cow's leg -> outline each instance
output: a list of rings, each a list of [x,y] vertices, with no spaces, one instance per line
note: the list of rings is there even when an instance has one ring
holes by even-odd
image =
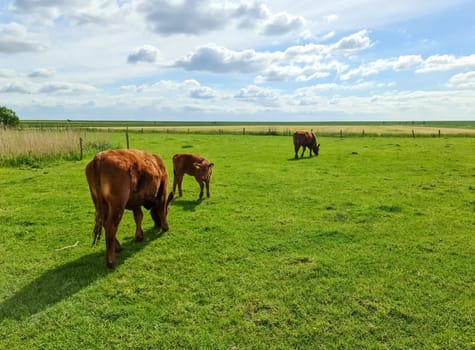
[[[93,236],[93,245],[95,245],[100,239],[101,234],[104,220],[103,219],[102,215],[96,208],[95,227],[94,225]]]
[[[136,241],[142,241],[144,237],[143,235],[143,231],[141,227],[141,225],[143,217],[143,213],[140,207],[133,209],[134,218],[136,225],[136,234],[135,232]]]
[[[101,232],[102,234],[102,229],[105,225],[105,221],[107,216],[107,204],[99,202],[103,199],[98,199],[96,194],[95,193],[93,194],[95,209],[96,209],[95,218],[95,224],[93,232],[94,234],[93,241],[93,245],[94,245],[100,240]]]
[[[117,242],[116,236],[117,230],[125,208],[118,208],[116,209],[109,210],[109,214],[105,223],[106,239],[106,263],[109,268],[114,268],[116,264],[116,258],[115,254],[118,241]]]
[[[306,148],[306,146],[303,146],[303,152],[302,150],[301,158],[303,158]]]
[[[176,172],[174,171],[173,189],[173,193],[177,193],[174,191],[176,191],[176,187],[178,183],[178,178]]]
[[[201,180],[197,179],[198,182],[200,186],[200,191],[199,198],[201,199],[203,196],[204,183],[203,180]]]
[[[117,239],[116,237],[115,239],[115,252],[119,252],[123,250],[122,249],[120,242]]]
[[[174,179],[173,189],[173,193],[177,193],[175,191],[177,185],[178,185],[179,195],[181,198],[182,194],[182,185],[183,175],[180,176],[180,175],[175,174]]]
[[[209,179],[205,182],[206,185],[206,189],[208,199],[210,197],[209,184]]]
[[[296,145],[294,146],[295,152],[295,159],[298,159],[298,151],[300,147],[301,146]]]

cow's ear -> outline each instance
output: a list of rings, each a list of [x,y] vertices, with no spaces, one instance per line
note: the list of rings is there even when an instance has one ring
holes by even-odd
[[[199,170],[201,168],[201,164],[196,162],[194,162],[193,165],[195,168],[195,169]]]
[[[210,163],[209,166],[211,169],[214,165],[214,163]]]

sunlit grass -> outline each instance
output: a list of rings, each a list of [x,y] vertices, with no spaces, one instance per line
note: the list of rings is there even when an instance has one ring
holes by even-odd
[[[133,214],[126,211],[117,236],[123,247],[115,272],[105,268],[104,242],[91,249],[94,211],[83,169],[92,156],[92,151],[81,161],[57,162],[40,169],[0,168],[0,269],[0,348],[17,349],[124,349],[418,349],[468,349],[475,340],[474,237],[475,183],[474,138],[322,137],[320,156],[295,160],[291,136],[204,135],[135,133],[130,135],[130,146],[162,155],[170,174],[172,154],[185,151],[202,154],[215,163],[211,185],[211,197],[198,202],[199,186],[191,176],[183,180],[183,196],[173,199],[168,217],[171,230],[163,234],[154,231],[149,213],[144,216],[145,241],[135,243]],[[112,133],[112,139],[124,147],[123,133]]]

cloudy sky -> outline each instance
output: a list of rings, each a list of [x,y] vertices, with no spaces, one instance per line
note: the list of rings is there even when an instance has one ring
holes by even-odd
[[[271,121],[414,120],[475,120],[475,4],[473,0],[338,0],[326,1],[304,0],[234,0],[0,0],[0,104],[15,110],[21,119]]]

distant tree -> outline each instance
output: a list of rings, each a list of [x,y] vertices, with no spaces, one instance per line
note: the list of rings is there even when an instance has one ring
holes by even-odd
[[[18,126],[20,121],[18,117],[14,111],[4,106],[0,106],[0,120],[1,126],[6,127],[14,127]]]

